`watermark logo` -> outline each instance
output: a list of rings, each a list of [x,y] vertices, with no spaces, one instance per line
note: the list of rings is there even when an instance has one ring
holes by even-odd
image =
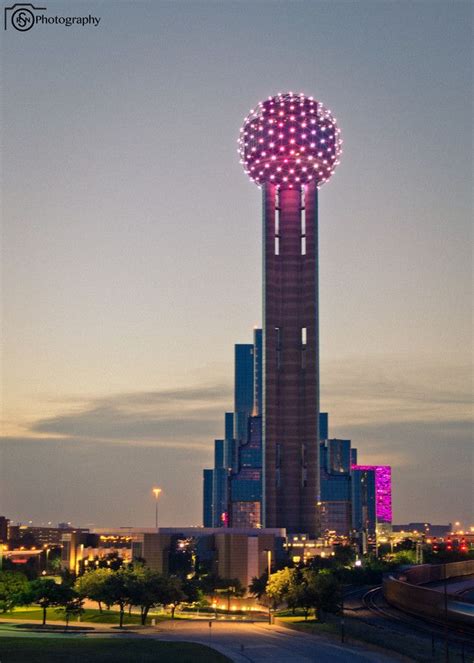
[[[49,16],[44,13],[48,9],[45,7],[37,7],[28,3],[17,3],[9,7],[4,7],[4,29],[6,30],[11,27],[20,32],[26,32],[30,30],[35,26],[53,25],[57,25],[65,27],[71,27],[76,26],[85,27],[89,26],[94,27],[98,27],[102,17],[97,17],[90,14],[86,16],[63,16],[57,15],[53,16]]]
[[[4,8],[4,29],[7,30],[7,23],[10,23],[12,27],[21,32],[29,31],[35,24],[35,12],[40,11],[45,11],[46,7],[36,7],[31,4],[16,4],[12,6]]]

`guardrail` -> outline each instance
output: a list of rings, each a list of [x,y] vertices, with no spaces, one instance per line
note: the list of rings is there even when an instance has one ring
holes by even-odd
[[[474,574],[474,560],[467,560],[462,562],[456,562],[443,565],[422,565],[408,569],[400,573],[398,577],[390,576],[383,581],[383,593],[387,602],[397,608],[409,613],[437,620],[445,620],[455,623],[460,623],[474,625],[474,603],[461,599],[456,595],[449,594],[423,585],[430,582],[447,580],[451,578],[466,576]]]

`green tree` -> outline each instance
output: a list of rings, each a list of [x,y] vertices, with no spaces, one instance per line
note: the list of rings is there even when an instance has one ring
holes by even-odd
[[[80,597],[89,599],[98,603],[99,611],[102,612],[102,603],[106,602],[107,596],[104,589],[106,581],[112,572],[108,569],[103,568],[99,568],[87,572],[78,578],[75,583],[74,587]]]
[[[140,607],[141,621],[142,625],[146,625],[146,620],[150,609],[166,602],[168,598],[167,589],[168,579],[161,574],[146,568],[139,568],[133,570],[128,576],[127,580],[129,600],[134,605]]]
[[[131,571],[122,568],[117,571],[110,573],[106,579],[103,586],[103,600],[108,606],[117,605],[119,608],[119,627],[122,629],[123,625],[125,606],[130,602],[131,598],[132,584]]]
[[[266,592],[266,587],[268,579],[268,573],[264,572],[260,577],[253,577],[251,582],[249,586],[249,592],[254,596],[260,600],[264,596]]]
[[[303,608],[306,619],[310,609],[313,607],[316,619],[322,619],[323,612],[338,612],[340,606],[341,594],[341,585],[330,571],[324,570],[317,572],[311,569],[304,569],[302,572],[302,583],[298,585],[297,602],[298,606]]]
[[[296,570],[286,567],[270,575],[266,585],[266,593],[272,604],[274,610],[286,600],[287,600],[295,571]]]
[[[14,606],[20,604],[22,595],[27,591],[28,585],[28,579],[23,573],[14,571],[0,571],[0,611],[5,612],[12,610]]]
[[[195,577],[191,578],[182,580],[182,590],[186,596],[186,600],[191,603],[195,603],[197,602],[202,603],[204,600],[204,594],[201,588],[199,580]]]
[[[20,599],[21,603],[26,605],[33,604],[39,605],[43,611],[43,619],[42,621],[43,627],[46,623],[46,612],[49,607],[61,605],[65,595],[65,585],[59,585],[52,579],[46,578],[31,581],[26,590],[22,595]]]
[[[60,609],[64,612],[65,616],[66,626],[66,630],[68,629],[70,618],[73,616],[78,616],[82,615],[84,611],[83,604],[83,600],[75,591],[67,587],[68,591],[64,593],[60,605]]]
[[[182,584],[180,579],[174,576],[166,577],[166,582],[163,595],[163,605],[171,607],[171,616],[173,620],[175,615],[175,610],[178,604],[186,599],[186,596],[182,588]]]

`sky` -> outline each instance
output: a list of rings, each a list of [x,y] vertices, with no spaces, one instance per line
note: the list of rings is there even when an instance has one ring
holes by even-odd
[[[344,152],[335,175],[320,191],[320,281],[321,409],[330,413],[330,436],[351,439],[363,464],[380,463],[393,465],[394,521],[474,522],[472,396],[472,5],[468,2],[308,1],[120,2],[88,0],[63,3],[44,0],[48,16],[101,16],[100,26],[37,25],[27,33],[8,29],[2,34],[2,426],[0,512],[16,522],[70,522],[85,526],[153,526],[154,520],[153,485],[161,486],[160,525],[201,525],[202,468],[211,465],[214,438],[222,437],[224,411],[232,409],[233,344],[251,341],[253,327],[261,324],[261,194],[239,165],[236,140],[245,114],[260,100],[279,91],[306,92],[332,109],[342,130]]]

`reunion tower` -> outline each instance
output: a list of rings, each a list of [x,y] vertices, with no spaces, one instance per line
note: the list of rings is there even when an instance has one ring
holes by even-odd
[[[271,97],[257,105],[246,118],[239,137],[239,151],[245,172],[262,189],[263,197],[263,466],[263,523],[265,527],[285,527],[289,533],[306,533],[313,537],[317,534],[317,504],[319,497],[319,354],[318,271],[318,190],[333,174],[341,153],[340,131],[331,112],[312,97],[289,92]]]

